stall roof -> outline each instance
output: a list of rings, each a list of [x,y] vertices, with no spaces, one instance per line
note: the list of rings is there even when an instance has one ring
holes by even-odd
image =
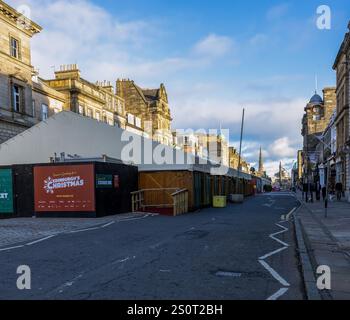
[[[128,131],[102,123],[75,113],[64,111],[47,119],[0,145],[0,165],[44,163],[49,163],[53,158],[58,157],[63,153],[71,159],[77,161],[100,158],[106,155],[111,158],[130,164],[137,165],[140,171],[197,171],[211,173],[219,165],[199,158],[174,148],[163,145]],[[236,170],[221,167],[222,173],[234,177],[239,174]],[[252,176],[240,172],[241,177],[250,180]]]

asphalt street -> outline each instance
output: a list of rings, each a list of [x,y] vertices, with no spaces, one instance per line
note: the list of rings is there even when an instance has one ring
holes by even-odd
[[[105,227],[68,234],[61,234],[27,246],[0,251],[0,299],[170,299],[257,300],[275,299],[288,300],[305,298],[295,243],[293,223],[281,221],[281,216],[288,213],[299,204],[291,194],[283,193],[275,193],[247,199],[243,205],[230,205],[224,209],[208,209],[178,217],[151,216],[144,219],[133,219],[111,224]],[[19,290],[16,285],[18,276],[15,272],[20,265],[28,265],[31,270],[31,290]]]

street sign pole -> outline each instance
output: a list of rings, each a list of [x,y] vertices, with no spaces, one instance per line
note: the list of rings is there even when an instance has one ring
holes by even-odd
[[[240,143],[239,154],[238,171],[236,183],[236,194],[239,194],[238,190],[240,174],[241,159],[242,153],[242,149],[243,135],[244,129],[245,113],[245,109],[243,108],[242,120],[241,127]]]
[[[325,218],[328,218],[328,209],[329,193],[329,187],[330,171],[330,161],[328,161],[327,168],[327,174],[326,191],[325,208]]]

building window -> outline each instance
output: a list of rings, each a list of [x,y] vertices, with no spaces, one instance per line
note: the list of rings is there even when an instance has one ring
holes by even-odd
[[[48,118],[48,106],[44,104],[42,104],[41,117],[43,121],[47,120]]]
[[[100,114],[101,113],[97,111],[96,114],[96,120],[99,121],[101,120]]]
[[[135,118],[135,125],[139,128],[141,128],[142,124],[140,123],[142,122],[140,118],[136,117]]]
[[[128,114],[127,116],[127,120],[129,124],[135,125],[135,116],[131,114]]]
[[[13,110],[16,112],[21,112],[23,108],[23,88],[15,84],[12,89],[13,97]]]
[[[92,109],[88,108],[87,111],[87,116],[91,118],[92,118]]]
[[[84,107],[80,105],[79,106],[79,113],[80,115],[84,115]]]
[[[35,101],[36,100],[32,100],[32,117],[35,117],[36,116]]]
[[[19,41],[16,39],[12,37],[10,37],[10,52],[11,56],[17,59],[19,59],[20,55],[19,54]]]
[[[118,102],[118,110],[119,114],[122,114],[123,112],[123,106],[121,102],[119,100]]]

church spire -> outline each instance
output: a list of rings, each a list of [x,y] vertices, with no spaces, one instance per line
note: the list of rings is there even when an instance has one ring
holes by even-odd
[[[281,160],[279,167],[279,178],[281,184],[282,182],[282,176],[283,170],[282,166],[282,162]]]
[[[263,175],[264,171],[263,158],[262,149],[260,146],[259,161],[259,174],[262,175]]]

